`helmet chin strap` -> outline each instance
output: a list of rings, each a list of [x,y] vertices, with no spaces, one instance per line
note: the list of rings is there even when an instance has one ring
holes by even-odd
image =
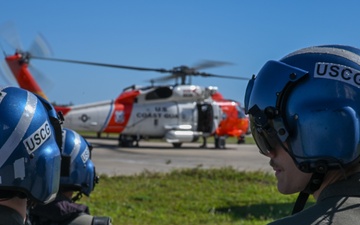
[[[82,197],[82,193],[80,190],[72,199],[73,202],[75,202],[81,199]]]
[[[324,179],[326,172],[314,172],[310,179],[309,183],[308,184],[304,190],[300,192],[293,208],[292,215],[293,215],[303,210],[305,206],[308,199],[309,195],[314,193],[315,191],[319,189]]]

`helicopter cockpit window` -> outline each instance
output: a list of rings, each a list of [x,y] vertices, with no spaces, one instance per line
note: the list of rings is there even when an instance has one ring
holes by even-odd
[[[171,89],[168,87],[159,87],[152,91],[147,94],[145,98],[147,100],[151,100],[162,99],[169,98],[172,94],[172,89]]]

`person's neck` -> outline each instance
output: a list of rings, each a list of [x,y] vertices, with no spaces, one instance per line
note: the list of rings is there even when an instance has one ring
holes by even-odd
[[[72,191],[65,191],[67,192],[63,191],[65,192],[61,192],[61,194],[70,200],[71,200],[74,192]]]
[[[327,186],[340,180],[347,179],[345,178],[355,173],[360,172],[360,166],[355,166],[344,170],[337,170],[329,171],[324,178],[324,179],[319,189],[313,193],[313,197],[317,200],[320,194],[323,190]]]
[[[25,221],[26,217],[27,203],[27,199],[15,197],[14,197],[10,199],[0,199],[0,205],[6,206],[13,209],[19,213]]]

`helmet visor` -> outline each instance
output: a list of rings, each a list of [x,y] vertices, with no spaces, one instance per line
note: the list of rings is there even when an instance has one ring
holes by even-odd
[[[287,140],[288,134],[285,128],[281,118],[279,116],[275,118],[269,119],[268,116],[255,105],[249,110],[250,116],[251,131],[254,139],[261,153],[267,156],[271,151],[275,150],[277,146],[281,145]]]
[[[279,145],[283,145],[288,136],[288,133],[281,114],[285,112],[280,112],[286,107],[282,104],[285,93],[290,90],[292,85],[301,78],[305,76],[308,72],[281,62],[273,61],[268,61],[260,71],[258,75],[253,77],[248,84],[245,95],[245,107],[246,113],[250,114],[251,132],[252,130],[253,137],[259,148],[261,153],[266,155],[273,150]]]

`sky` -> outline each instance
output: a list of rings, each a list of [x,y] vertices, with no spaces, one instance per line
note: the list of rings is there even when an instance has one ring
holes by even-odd
[[[39,33],[45,38],[52,51],[51,57],[141,67],[170,69],[181,65],[194,66],[205,60],[220,61],[230,63],[220,67],[204,69],[200,71],[218,75],[238,76],[248,78],[257,73],[268,60],[278,60],[289,53],[304,47],[327,44],[341,44],[360,47],[360,25],[359,21],[360,1],[310,0],[297,1],[281,0],[175,0],[138,0],[126,1],[122,0],[52,1],[38,0],[36,1],[1,1],[0,6],[0,26],[9,22],[16,25],[17,35],[23,50],[27,50]],[[29,63],[45,77],[39,82],[50,100],[59,104],[82,104],[105,100],[114,99],[127,87],[135,84],[145,86],[150,85],[149,80],[158,78],[167,74],[90,66],[33,59]],[[236,100],[243,104],[247,81],[218,78],[192,78],[192,84],[204,86],[216,86],[225,98]],[[15,50],[4,41],[0,41],[2,49],[6,54],[13,54]],[[0,78],[0,85],[9,85],[8,80]]]

